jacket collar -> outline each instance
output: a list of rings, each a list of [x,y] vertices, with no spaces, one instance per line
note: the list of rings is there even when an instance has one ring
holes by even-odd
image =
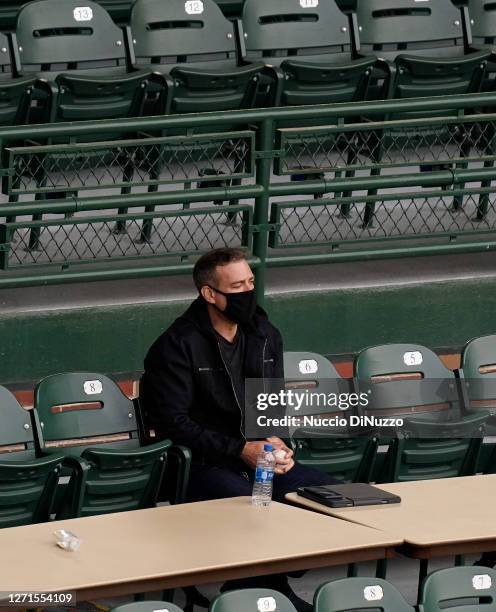
[[[180,318],[185,319],[197,326],[204,334],[214,334],[215,331],[212,325],[208,311],[207,304],[201,296],[198,296],[192,303],[186,311]],[[253,324],[247,327],[243,327],[243,331],[247,334],[266,338],[268,331],[268,318],[266,313],[258,304],[256,310],[253,320]]]

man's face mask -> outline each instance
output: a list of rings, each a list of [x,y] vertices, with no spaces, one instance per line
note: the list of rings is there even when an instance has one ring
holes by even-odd
[[[213,290],[225,296],[226,300],[226,308],[222,311],[214,304],[213,304],[215,308],[230,320],[235,323],[243,325],[249,324],[254,316],[257,304],[254,290],[244,291],[245,292],[226,293],[213,287],[209,287]]]

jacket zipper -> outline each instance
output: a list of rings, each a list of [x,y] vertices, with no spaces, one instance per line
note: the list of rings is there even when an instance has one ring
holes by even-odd
[[[265,353],[267,342],[267,338],[265,338],[263,347],[262,356],[262,372],[263,388],[265,394],[266,392],[265,371]]]
[[[240,432],[244,441],[246,441],[246,438],[242,430],[243,416],[241,407],[235,388],[230,371],[225,362],[219,342],[217,340],[217,343],[222,362],[230,380],[231,385],[239,410],[241,419],[240,424]]]

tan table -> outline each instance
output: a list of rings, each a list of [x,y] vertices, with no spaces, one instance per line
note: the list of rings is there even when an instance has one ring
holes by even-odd
[[[496,475],[485,475],[377,485],[381,488],[400,496],[403,501],[399,504],[338,509],[329,508],[300,497],[295,492],[285,496],[291,503],[357,524],[371,527],[404,539],[404,543],[398,551],[418,559],[427,559],[437,556],[464,554],[496,550]]]
[[[0,563],[0,591],[76,591],[80,600],[144,592],[242,577],[349,563],[383,558],[403,542],[403,538],[349,522],[339,520],[286,505],[273,502],[269,508],[252,508],[249,497],[234,498],[62,521],[0,530],[0,548],[3,552]],[[55,545],[54,530],[61,527],[71,530],[83,540],[80,551],[76,553],[66,552]]]

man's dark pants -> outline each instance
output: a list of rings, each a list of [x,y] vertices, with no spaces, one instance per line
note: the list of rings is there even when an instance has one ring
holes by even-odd
[[[214,499],[252,495],[254,471],[246,467],[246,470],[240,469],[231,469],[223,467],[201,466],[193,466],[191,472],[188,493],[188,501],[202,501]],[[273,483],[273,501],[284,502],[285,493],[294,492],[299,486],[316,486],[326,484],[333,484],[338,482],[335,478],[317,469],[305,466],[296,462],[293,468],[284,474],[275,475]]]
[[[188,492],[188,501],[198,501],[243,496],[251,496],[253,486],[254,470],[247,468],[231,469],[222,467],[202,466],[192,466]],[[293,492],[300,486],[316,486],[326,484],[333,484],[340,481],[317,469],[305,466],[296,462],[292,469],[287,473],[274,476],[273,485],[273,501],[284,502],[286,493]],[[261,588],[271,588],[288,594],[287,574],[274,574],[274,575],[227,581],[221,590],[256,587]],[[305,571],[290,573],[295,577],[302,576]]]

